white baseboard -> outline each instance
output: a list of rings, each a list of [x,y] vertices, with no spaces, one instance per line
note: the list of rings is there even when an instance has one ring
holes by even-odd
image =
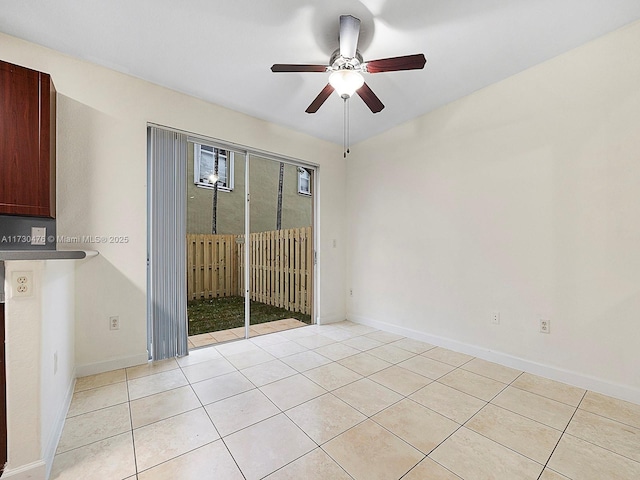
[[[148,362],[148,355],[146,351],[143,353],[131,356],[117,358],[102,362],[76,366],[76,377],[82,377],[106,372],[123,368],[145,364]]]
[[[348,319],[354,322],[370,326],[375,328],[432,344],[477,357],[489,361],[578,387],[600,393],[633,403],[640,404],[640,389],[631,386],[614,383],[600,378],[524,359],[508,354],[461,342],[449,338],[432,335],[419,331],[370,319],[359,315],[349,314]]]
[[[318,325],[328,325],[328,324],[340,322],[345,320],[345,315],[337,314],[333,314],[335,315],[329,315],[321,316],[318,321]]]
[[[46,466],[44,460],[37,460],[39,461],[26,464],[14,469],[6,468],[2,476],[2,480],[8,479],[17,480],[46,480],[47,478]]]
[[[55,424],[48,439],[45,440],[44,445],[43,457],[46,468],[46,479],[50,477],[51,470],[59,441],[61,436],[66,418],[72,399],[75,387],[76,379],[76,373],[75,368],[65,396],[64,402],[56,417]]]

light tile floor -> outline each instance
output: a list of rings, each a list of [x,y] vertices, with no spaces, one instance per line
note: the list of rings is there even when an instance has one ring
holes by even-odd
[[[640,406],[525,373],[456,352],[348,322],[324,326],[311,326],[195,350],[188,356],[79,379],[53,465],[53,480],[111,480],[292,479],[327,480],[424,479],[587,480],[640,479]]]
[[[245,338],[245,327],[236,328],[194,335],[188,337],[188,346],[190,350],[196,348],[239,339]],[[288,318],[269,322],[255,324],[250,326],[250,336],[256,336],[278,332],[308,325],[303,322],[293,318]]]

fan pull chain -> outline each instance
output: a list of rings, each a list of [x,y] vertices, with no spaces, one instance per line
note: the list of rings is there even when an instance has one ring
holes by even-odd
[[[350,152],[350,115],[349,102],[348,104],[349,97],[343,97],[344,103],[344,122],[343,141],[344,159]]]
[[[350,152],[350,103],[347,99],[345,102],[346,110],[346,114],[347,118],[346,123],[346,135],[347,139],[346,152],[348,155]]]
[[[344,159],[347,155],[347,102],[347,97],[344,97],[343,100],[344,104],[343,105],[343,152]]]

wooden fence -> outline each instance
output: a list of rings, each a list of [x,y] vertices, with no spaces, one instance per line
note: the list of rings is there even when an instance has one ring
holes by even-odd
[[[239,294],[238,250],[235,235],[215,235],[187,234],[187,300],[235,296]]]
[[[311,227],[255,233],[250,234],[248,248],[250,264],[250,298],[255,301],[311,315],[312,296],[313,244]],[[244,235],[213,235],[187,234],[187,292],[189,300],[234,296],[244,296],[244,263],[246,248]]]

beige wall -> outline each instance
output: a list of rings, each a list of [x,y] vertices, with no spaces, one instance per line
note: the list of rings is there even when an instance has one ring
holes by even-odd
[[[349,238],[347,257],[347,288],[353,288],[353,297],[348,297],[348,318],[378,325],[583,386],[640,402],[640,220],[640,22],[629,26],[353,147],[348,163],[347,185]],[[549,336],[538,332],[540,317],[551,320]],[[500,311],[500,325],[491,325],[490,318],[493,311]],[[382,178],[388,179],[382,187],[372,188]]]
[[[272,160],[250,155],[251,208],[250,213],[250,232],[276,231],[277,207],[277,195],[280,163]],[[234,164],[234,189],[230,191],[218,190],[217,234],[244,234],[245,180],[245,161],[243,155],[237,155]],[[187,162],[187,233],[211,233],[213,189],[198,187],[193,183],[193,144],[189,142]],[[283,182],[282,229],[310,226],[312,221],[312,196],[298,194],[298,174],[296,165],[285,164]]]
[[[6,283],[4,287],[7,297],[6,305],[0,305],[5,310],[6,335],[7,411],[8,463],[2,478],[44,480],[51,468],[58,441],[73,391],[75,379],[74,338],[74,261],[66,260],[49,261],[6,261]],[[13,272],[30,272],[33,280],[30,297],[14,297],[11,284]]]
[[[319,192],[320,280],[319,314],[323,321],[343,320],[345,316],[344,278],[345,186],[345,165],[338,146],[167,89],[111,70],[90,64],[0,33],[1,55],[3,60],[50,73],[58,91],[57,179],[58,233],[62,235],[128,236],[127,244],[59,244],[59,248],[97,249],[101,255],[76,267],[76,362],[81,376],[146,361],[146,296],[147,192],[146,130],[148,121],[298,159],[320,165],[321,188]],[[108,318],[113,315],[120,316],[121,330],[109,331]],[[332,248],[332,239],[337,239],[338,248]]]

